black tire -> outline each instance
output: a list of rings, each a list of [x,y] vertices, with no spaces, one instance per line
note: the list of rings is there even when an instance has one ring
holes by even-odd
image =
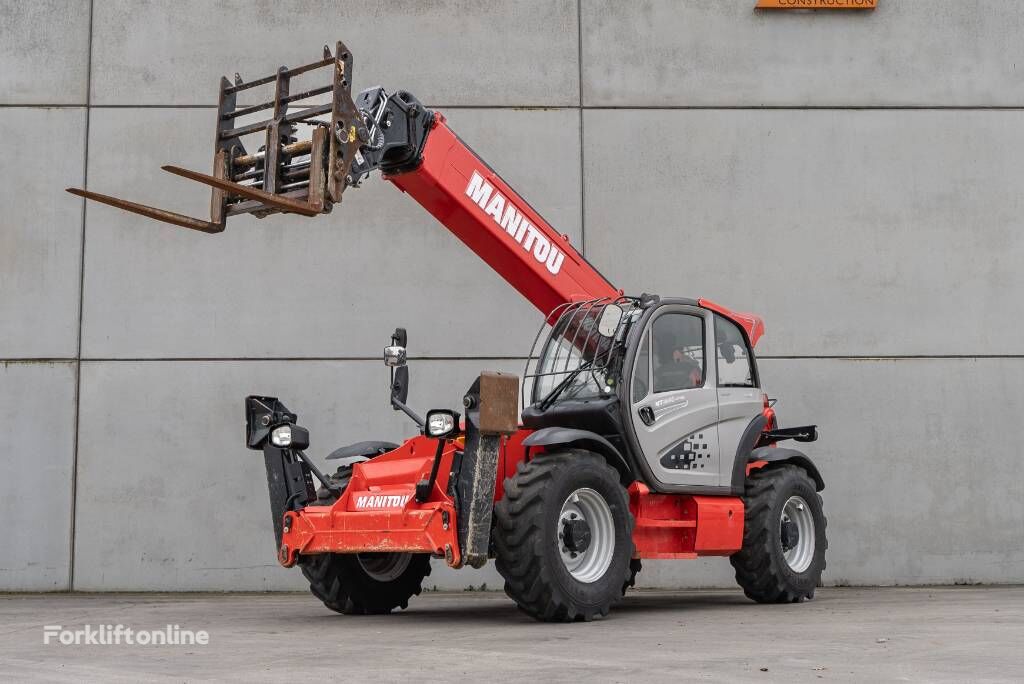
[[[361,554],[320,554],[303,557],[301,566],[304,576],[309,580],[311,592],[333,611],[346,614],[386,614],[397,608],[406,609],[410,598],[421,593],[422,580],[431,573],[429,554],[365,553]],[[381,581],[368,573],[365,566],[386,566],[390,563],[405,563],[404,557],[408,557],[408,565],[394,578],[387,581]]]
[[[627,590],[635,586],[636,578],[637,574],[642,570],[642,563],[640,559],[631,559],[629,569],[629,578],[622,588],[623,597],[626,594]]]
[[[627,494],[620,483],[618,473],[598,455],[583,450],[568,450],[560,452],[540,455],[528,462],[521,462],[514,477],[504,480],[504,498],[495,507],[494,545],[497,568],[505,580],[505,591],[524,612],[539,620],[554,622],[587,621],[606,615],[634,579],[631,562],[634,549],[632,537],[634,521],[629,509]],[[572,493],[585,488],[597,493],[610,511],[613,544],[607,568],[595,579],[589,582],[581,581],[572,575],[563,560],[559,547],[559,520],[563,506]]]
[[[827,548],[826,528],[827,522],[823,510],[822,501],[815,488],[815,484],[803,469],[792,464],[755,470],[748,478],[744,500],[745,506],[745,524],[742,549],[730,557],[739,584],[748,598],[760,603],[791,603],[813,598],[825,565],[825,552]],[[802,572],[795,572],[784,557],[782,513],[787,501],[797,495],[807,504],[814,527],[814,546],[809,565]],[[786,542],[792,545],[795,541],[790,537]]]

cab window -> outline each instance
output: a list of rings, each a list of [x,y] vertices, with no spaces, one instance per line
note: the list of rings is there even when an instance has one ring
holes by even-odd
[[[714,316],[718,386],[723,387],[755,387],[749,350],[741,329],[737,324],[717,314]]]
[[[697,388],[703,386],[705,381],[705,350],[704,319],[697,315],[678,313],[662,314],[654,320],[652,331],[654,393]]]

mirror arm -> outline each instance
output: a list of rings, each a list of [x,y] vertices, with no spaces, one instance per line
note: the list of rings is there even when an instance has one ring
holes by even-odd
[[[391,404],[394,409],[402,411],[414,421],[418,425],[421,430],[425,427],[425,420],[417,414],[403,402],[392,396],[391,400]]]

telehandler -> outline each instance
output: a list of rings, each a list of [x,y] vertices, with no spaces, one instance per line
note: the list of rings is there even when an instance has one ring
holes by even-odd
[[[421,434],[400,444],[384,441],[361,442],[339,448],[326,457],[338,466],[327,476],[306,453],[310,434],[276,397],[250,396],[245,400],[246,445],[264,453],[278,562],[300,567],[316,596],[334,611],[351,614],[388,613],[419,593],[434,557],[455,568],[495,561],[509,595],[524,612],[543,621],[575,621],[604,616],[634,582],[642,560],[728,556],[746,596],[762,603],[798,602],[813,596],[825,564],[826,526],[820,495],[824,480],[808,456],[777,442],[817,440],[816,426],[780,428],[759,375],[753,349],[765,330],[761,318],[699,298],[624,295],[452,131],[442,114],[424,107],[411,93],[373,87],[351,98],[352,55],[340,41],[318,61],[251,81],[221,79],[212,176],[166,165],[170,172],[213,186],[209,222],[76,188],[74,194],[201,232],[219,233],[234,214],[325,214],[374,170],[415,200],[542,312],[544,319],[526,363],[521,391],[518,376],[484,371],[472,383],[459,410],[432,408],[422,417],[406,404],[409,382],[406,330],[397,328],[383,354],[391,375],[391,406],[415,420]],[[326,83],[293,87],[329,70]]]

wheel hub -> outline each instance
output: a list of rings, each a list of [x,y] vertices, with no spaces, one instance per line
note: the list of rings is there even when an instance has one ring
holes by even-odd
[[[780,542],[783,556],[786,563],[793,572],[800,573],[805,572],[810,566],[813,560],[815,551],[815,531],[813,515],[807,502],[801,496],[791,496],[784,504],[780,517]]]
[[[781,539],[783,550],[788,551],[796,547],[799,541],[799,528],[793,521],[783,518],[781,525]]]
[[[610,507],[601,494],[590,488],[580,488],[573,492],[563,503],[556,526],[556,544],[563,564],[572,577],[581,582],[588,583],[596,582],[604,576],[611,564],[615,548],[615,524]]]
[[[585,519],[580,518],[563,520],[562,535],[563,544],[572,552],[578,553],[583,553],[589,548],[591,541],[591,530]]]
[[[402,575],[409,566],[412,559],[412,554],[408,553],[382,552],[378,553],[369,552],[357,554],[356,558],[359,564],[369,577],[379,582],[385,583],[393,581]]]

